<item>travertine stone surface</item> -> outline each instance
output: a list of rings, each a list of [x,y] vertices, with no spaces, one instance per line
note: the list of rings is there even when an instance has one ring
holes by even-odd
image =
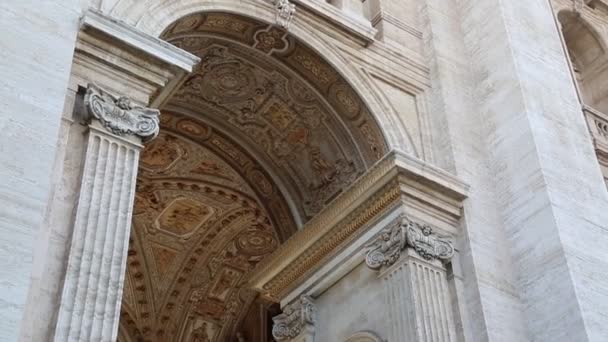
[[[606,230],[608,198],[581,111],[551,8],[546,0],[516,1],[464,1],[458,1],[466,45],[471,58],[477,111],[482,114],[484,124],[481,129],[485,137],[484,144],[490,147],[487,157],[489,170],[493,175],[497,209],[504,226],[504,240],[507,244],[515,275],[511,297],[521,301],[518,308],[525,327],[517,341],[603,341],[608,334],[605,314],[608,310],[608,292],[606,272],[608,268],[608,253],[604,247],[608,241]],[[489,329],[493,340],[503,340],[501,325],[515,320],[516,312],[507,320],[496,320]],[[484,267],[483,256],[476,264]]]
[[[31,281],[41,272],[33,260],[38,250],[45,248],[47,237],[42,226],[48,198],[53,192],[55,180],[51,178],[62,109],[65,98],[80,13],[80,0],[51,0],[47,1],[0,1],[0,76],[0,299],[0,341],[17,341]]]
[[[60,134],[53,138],[57,146],[52,177],[55,181],[54,190],[50,198],[35,256],[35,274],[33,274],[20,333],[20,341],[42,341],[51,340],[55,329],[72,236],[75,209],[77,205],[84,161],[84,147],[87,143],[87,127],[82,125],[82,113],[73,108],[81,106],[84,99],[77,93],[80,87],[86,88],[89,83],[95,83],[107,90],[112,90],[112,95],[106,94],[102,96],[128,95],[132,101],[122,101],[121,106],[133,108],[150,101],[160,104],[163,97],[169,96],[198,59],[155,38],[146,36],[131,28],[89,11],[81,21],[82,27],[75,45],[74,57],[68,89],[68,96],[64,96],[64,108]],[[108,34],[114,34],[113,39],[108,38]]]

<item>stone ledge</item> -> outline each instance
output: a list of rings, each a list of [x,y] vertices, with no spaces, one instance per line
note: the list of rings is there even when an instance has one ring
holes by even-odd
[[[365,46],[366,45],[373,43],[378,32],[375,28],[371,26],[371,22],[365,22],[352,17],[345,13],[341,10],[327,3],[313,0],[292,0],[295,3],[338,26],[363,41]]]
[[[145,105],[160,107],[179,86],[201,59],[168,43],[144,33],[129,25],[107,16],[94,11],[88,11],[81,19],[81,31],[79,32],[74,59],[75,68],[74,73],[80,77],[79,83],[91,82],[96,83],[104,83],[103,87],[109,90],[122,93],[130,92],[129,96]],[[126,89],[119,89],[126,84],[131,85]],[[97,74],[97,77],[91,78],[91,74]]]

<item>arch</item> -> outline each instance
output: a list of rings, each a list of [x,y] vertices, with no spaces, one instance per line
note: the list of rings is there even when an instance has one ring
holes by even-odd
[[[345,340],[345,342],[384,342],[376,333],[369,331],[362,331],[354,334]]]
[[[568,10],[563,10],[558,13],[558,17],[564,37],[569,50],[574,56],[577,62],[587,65],[592,64],[598,58],[605,53],[606,47],[597,30],[585,19],[581,15]]]
[[[558,18],[565,44],[569,54],[584,104],[597,109],[605,113],[608,112],[608,82],[604,81],[608,78],[608,57],[606,43],[602,39],[599,33],[591,23],[583,17],[580,13],[576,13],[569,10],[563,10],[558,13]]]
[[[121,0],[113,7],[111,15],[200,57],[202,61],[162,109],[160,135],[142,153],[129,253],[127,277],[132,280],[123,301],[137,307],[133,318],[140,322],[142,334],[160,341],[181,331],[180,336],[198,336],[222,341],[234,335],[235,324],[256,297],[244,287],[243,281],[260,261],[296,229],[295,225],[311,218],[393,147],[387,140],[391,134],[398,147],[413,153],[413,146],[399,130],[400,121],[379,120],[370,105],[375,97],[363,74],[340,54],[337,48],[311,33],[316,31],[305,17],[288,32],[273,25],[274,9],[270,4],[260,1],[139,1]]]
[[[289,33],[306,44],[325,59],[330,65],[344,77],[366,104],[379,127],[390,149],[397,149],[417,156],[409,131],[397,117],[393,117],[395,114],[386,109],[391,107],[382,96],[378,96],[371,80],[351,61],[343,57],[338,48],[308,17],[297,15],[291,24]],[[122,20],[158,38],[168,26],[180,19],[191,14],[201,12],[226,12],[248,17],[268,23],[273,23],[275,19],[274,8],[270,2],[255,0],[243,0],[239,1],[223,0],[200,1],[192,0],[171,1],[153,0],[142,1],[138,0],[118,0],[108,11],[111,16]]]

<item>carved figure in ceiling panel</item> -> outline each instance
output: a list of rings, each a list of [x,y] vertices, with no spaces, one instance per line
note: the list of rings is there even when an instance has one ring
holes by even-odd
[[[193,316],[189,316],[185,325],[180,341],[193,342],[211,342],[216,341],[216,336],[218,335],[219,329],[218,325],[214,323],[199,317]]]
[[[361,110],[361,104],[360,104],[356,94],[354,92],[349,86],[341,82],[339,82],[332,85],[329,90],[329,95],[331,100],[336,104],[338,109],[341,114],[350,120],[354,120],[358,118]]]
[[[218,301],[225,302],[228,298],[229,293],[235,288],[239,281],[242,275],[241,271],[227,267],[222,269],[220,275],[216,279],[213,285],[210,289],[207,297]]]
[[[187,135],[192,137],[196,137],[205,138],[209,133],[209,128],[205,126],[195,122],[191,120],[181,120],[177,122],[176,128]]]
[[[175,138],[165,134],[161,134],[160,137],[154,140],[145,147],[141,153],[140,162],[141,167],[147,170],[147,171],[156,172],[166,171],[175,165],[178,160],[185,157],[185,150],[177,143]]]
[[[182,199],[177,199],[170,203],[165,210],[163,210],[156,221],[159,229],[180,236],[188,235],[192,233],[214,214],[216,209],[208,205],[189,198],[180,198]]]

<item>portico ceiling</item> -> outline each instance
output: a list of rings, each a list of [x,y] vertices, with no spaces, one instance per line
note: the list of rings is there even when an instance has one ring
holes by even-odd
[[[202,61],[161,113],[161,135],[149,144],[142,153],[126,277],[121,324],[121,339],[136,341],[225,341],[232,337],[256,294],[245,288],[244,284],[256,264],[327,204],[387,151],[385,140],[365,104],[339,73],[312,50],[279,28],[247,18],[225,13],[206,13],[188,16],[171,25],[163,35],[163,39],[200,57]]]

